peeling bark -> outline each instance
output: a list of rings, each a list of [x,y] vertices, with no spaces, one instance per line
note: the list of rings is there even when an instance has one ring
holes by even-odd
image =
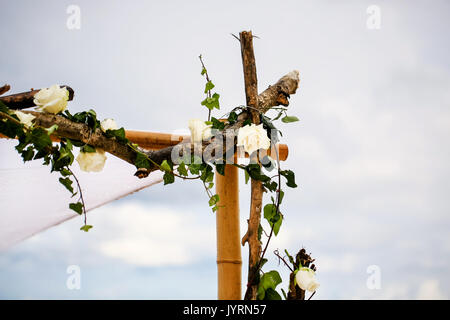
[[[261,252],[261,243],[257,236],[261,218],[262,200],[262,195],[263,191],[262,182],[257,180],[251,179],[251,195],[250,214],[248,222],[248,230],[246,234],[243,238],[243,244],[248,241],[249,251],[248,282],[244,300],[256,300],[258,287],[258,269]],[[240,38],[246,96],[247,104],[249,108],[249,112],[252,118],[252,122],[258,125],[260,122],[260,114],[258,108],[257,79],[256,66],[252,41],[253,37],[251,31],[247,32],[240,32]],[[256,155],[251,161],[258,161]]]
[[[19,110],[29,108],[35,106],[34,101],[34,95],[40,91],[40,89],[35,90],[31,89],[33,90],[25,92],[0,97],[0,101],[4,103],[11,109],[17,109]],[[61,87],[66,87],[69,92],[69,101],[73,100],[74,94],[74,90],[68,86],[64,85]],[[9,85],[8,88],[9,90]]]

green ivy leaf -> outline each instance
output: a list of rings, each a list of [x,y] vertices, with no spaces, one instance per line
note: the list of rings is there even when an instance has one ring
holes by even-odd
[[[24,151],[22,151],[21,155],[23,159],[24,162],[32,160],[34,156],[34,149],[30,146]]]
[[[280,174],[285,177],[287,181],[286,184],[288,186],[292,188],[296,188],[297,186],[297,184],[295,182],[295,175],[293,171],[289,170],[282,170],[284,171],[280,171]]]
[[[282,282],[282,280],[278,272],[274,270],[273,271],[267,272],[265,273],[261,276],[258,288],[258,299],[261,300],[265,299],[268,289],[271,289],[275,291],[276,286]],[[272,297],[273,293],[269,291],[269,297]]]
[[[70,191],[73,195],[74,191],[72,185],[73,182],[72,181],[70,178],[59,178],[59,182],[66,187],[66,189]]]
[[[219,201],[219,195],[217,194],[213,195],[209,200],[209,206],[213,206],[217,204]]]
[[[203,67],[201,72],[201,76],[202,75],[206,74],[207,71],[205,67]]]
[[[177,169],[180,174],[180,175],[184,176],[188,176],[188,172],[186,167],[184,163],[185,162],[181,162],[178,167]]]
[[[7,114],[9,113],[9,109],[1,100],[0,103],[0,112],[7,113]]]
[[[118,141],[124,143],[128,143],[129,141],[126,137],[126,133],[124,128],[122,126],[121,128],[114,130],[110,130],[112,129],[106,130],[106,131],[105,135],[110,138],[113,137]]]
[[[175,179],[175,175],[174,177],[173,173],[169,172],[166,171],[163,177],[164,185],[165,185],[169,184],[174,183]]]
[[[269,288],[265,291],[265,295],[264,300],[282,300],[281,296],[278,293],[278,292],[271,288]]]
[[[89,153],[93,153],[97,151],[96,150],[95,147],[91,146],[86,144],[87,145],[85,145],[81,148],[80,149],[81,152]]]
[[[209,91],[215,87],[215,85],[210,81],[208,81],[205,86],[204,94],[205,92],[205,94]]]
[[[249,174],[245,169],[244,173],[245,171],[245,184],[248,184],[248,182],[250,178],[250,175]]]
[[[224,123],[217,119],[213,117],[211,118],[212,128],[213,129],[223,130],[225,127],[225,123]]]
[[[92,228],[94,227],[91,225],[85,225],[81,227],[80,230],[87,232]]]
[[[71,209],[80,215],[83,213],[83,206],[81,202],[76,202],[78,203],[71,203],[69,204],[69,208]]]
[[[277,182],[273,181],[268,181],[263,184],[263,186],[267,189],[272,192],[276,191],[278,186]]]
[[[269,118],[263,115],[261,115],[260,119],[263,124],[263,128],[267,131],[268,136],[271,141],[272,144],[276,144],[279,140],[278,135],[278,133],[282,134],[281,133],[274,125],[270,120]]]
[[[52,142],[46,130],[42,128],[34,128],[31,132],[31,141],[34,145],[37,150],[40,150],[52,145]]]
[[[61,175],[65,177],[72,175],[72,173],[67,169],[63,169],[61,170],[60,171]]]
[[[265,205],[263,210],[264,212],[264,218],[266,219],[273,230],[273,231],[276,237],[278,233],[281,226],[283,217],[281,213],[276,211],[276,206],[273,204],[269,204]]]
[[[284,117],[280,120],[284,123],[289,123],[299,121],[299,119],[295,116],[286,116]]]
[[[172,170],[172,169],[168,162],[166,161],[168,160],[164,160],[161,164],[160,166],[161,170],[167,172],[171,172]]]
[[[47,130],[47,134],[50,135],[54,133],[58,128],[58,125],[55,124],[53,125],[49,128],[45,129]]]
[[[139,169],[140,168],[145,168],[149,169],[150,167],[150,162],[145,154],[139,152],[139,153],[136,154],[135,166]]]
[[[233,111],[231,112],[230,113],[227,120],[228,120],[229,124],[233,124],[237,121],[238,117],[238,115],[236,114],[237,113]]]
[[[285,252],[288,257],[289,261],[294,265],[295,265],[294,259],[288,252],[286,248],[285,251]]]
[[[4,122],[2,118],[0,118],[0,133],[1,133],[8,137],[13,139],[15,138],[21,134],[23,135],[23,126],[19,124],[9,120],[5,121]]]
[[[270,181],[270,177],[269,177],[262,173],[261,168],[258,164],[250,164],[245,167],[245,169],[246,171],[252,179],[264,182],[266,182]]]
[[[212,97],[211,98],[209,97],[205,98],[200,104],[206,106],[209,110],[213,110],[215,108],[220,109],[219,100],[220,96],[218,93],[214,93]]]
[[[225,172],[225,164],[217,164],[215,165],[216,167],[217,172],[223,176],[224,176]]]

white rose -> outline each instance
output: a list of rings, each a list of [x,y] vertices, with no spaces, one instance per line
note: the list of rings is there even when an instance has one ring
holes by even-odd
[[[32,126],[32,122],[35,118],[35,116],[31,114],[26,113],[19,111],[14,111],[14,113],[19,119],[22,124],[27,128],[31,128]]]
[[[314,271],[308,268],[304,267],[303,267],[298,270],[298,271],[295,278],[298,285],[302,290],[306,290],[312,292],[316,291],[316,290],[320,285],[318,281],[316,280]]]
[[[68,90],[64,87],[60,88],[60,86],[55,84],[49,88],[42,89],[34,95],[34,103],[37,107],[37,110],[46,112],[56,114],[65,110],[69,99],[69,94]]]
[[[107,130],[117,130],[118,128],[117,124],[116,123],[113,119],[106,119],[102,121],[100,125],[101,126],[101,130],[106,133]]]
[[[104,150],[100,149],[97,148],[95,152],[80,152],[76,159],[79,165],[81,170],[87,172],[101,172],[105,164],[105,162],[107,158],[105,154]]]
[[[189,128],[191,132],[191,141],[195,143],[200,142],[203,140],[208,139],[212,134],[211,129],[212,125],[206,125],[205,122],[199,119],[190,119],[188,123]]]
[[[237,146],[243,146],[245,151],[250,155],[255,151],[261,149],[268,149],[270,146],[270,140],[267,135],[267,131],[263,129],[263,124],[258,125],[252,124],[240,128],[238,132],[237,142]]]

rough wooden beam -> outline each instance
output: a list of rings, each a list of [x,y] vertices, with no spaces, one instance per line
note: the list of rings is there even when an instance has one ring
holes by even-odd
[[[259,261],[261,253],[261,243],[258,237],[258,230],[260,225],[262,204],[262,198],[263,192],[262,181],[251,179],[251,195],[250,214],[248,222],[248,230],[242,241],[243,246],[248,241],[249,251],[248,280],[246,293],[244,299],[247,300],[256,300],[258,285]],[[254,124],[260,124],[260,113],[258,109],[257,76],[255,59],[253,47],[253,39],[252,32],[242,31],[240,35],[241,50],[243,67],[244,79],[247,105]],[[257,161],[257,155],[256,157],[250,161]]]
[[[34,90],[32,90],[25,92],[0,97],[0,101],[7,105],[10,109],[20,109],[18,110],[29,108],[35,106],[34,101],[34,95],[39,92],[40,89]],[[61,87],[66,87],[69,92],[69,101],[73,100],[74,94],[74,90],[68,86],[64,85]]]
[[[49,127],[56,123],[59,127],[55,135],[81,141],[102,149],[133,165],[134,165],[136,157],[136,152],[129,147],[123,145],[112,139],[105,137],[99,129],[91,135],[87,134],[91,131],[86,125],[78,123],[74,123],[64,117],[41,112],[27,111],[23,111],[27,113],[31,113],[36,116],[36,123],[44,127]],[[279,90],[270,89],[273,87],[279,88],[289,94],[295,93],[299,82],[297,71],[293,71],[281,78],[275,85],[271,86],[258,96],[258,105],[260,105],[260,101],[265,110],[269,110],[271,106],[275,106],[279,105]],[[24,109],[34,106],[33,99],[38,90],[31,91],[0,97],[0,101],[4,102],[10,109]],[[169,146],[159,150],[149,151],[143,151],[154,161],[159,164],[164,160],[170,160],[174,146]],[[231,126],[225,126],[229,131],[225,135],[234,133],[233,129],[237,129],[241,127],[243,123],[249,115],[243,112],[239,117],[238,121]],[[70,87],[66,86],[69,91],[69,100],[73,99],[73,91]],[[151,166],[149,172],[159,169],[155,166]],[[3,86],[5,89],[10,86]]]
[[[5,85],[1,87],[0,88],[0,95],[4,94],[5,93],[10,90],[10,86],[6,84],[7,85]]]

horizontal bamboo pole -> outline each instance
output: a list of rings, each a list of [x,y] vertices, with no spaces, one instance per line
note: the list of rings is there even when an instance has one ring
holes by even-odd
[[[138,144],[141,148],[149,150],[159,150],[168,147],[176,145],[185,139],[189,139],[189,136],[176,135],[165,133],[128,130],[126,132],[126,137],[133,143]],[[284,161],[287,159],[289,151],[287,145],[283,144],[277,144],[278,152],[280,161]],[[267,152],[274,159],[276,159],[276,152],[269,149]],[[57,142],[61,141],[58,136],[52,135],[51,137],[52,141]],[[1,134],[0,134],[0,138],[9,138]],[[248,157],[248,154],[245,154],[245,157]]]

